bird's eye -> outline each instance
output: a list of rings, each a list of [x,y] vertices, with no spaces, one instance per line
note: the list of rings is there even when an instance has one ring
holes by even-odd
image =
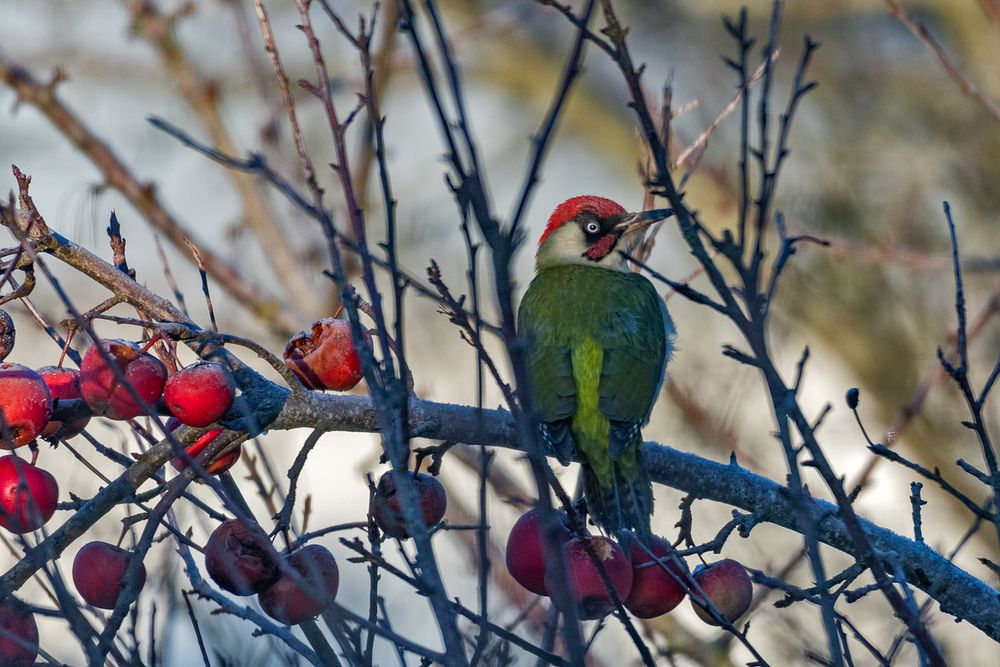
[[[600,230],[600,225],[595,221],[589,221],[584,227],[585,232],[588,234],[597,234]]]

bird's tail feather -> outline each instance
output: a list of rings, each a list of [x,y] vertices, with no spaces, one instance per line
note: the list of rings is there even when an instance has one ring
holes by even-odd
[[[650,516],[653,510],[653,498],[651,481],[646,470],[636,462],[628,468],[628,475],[624,475],[624,466],[622,462],[612,464],[612,477],[610,485],[604,485],[599,478],[589,466],[583,465],[583,483],[588,512],[593,520],[611,535],[619,535],[633,532],[644,539],[650,536]]]

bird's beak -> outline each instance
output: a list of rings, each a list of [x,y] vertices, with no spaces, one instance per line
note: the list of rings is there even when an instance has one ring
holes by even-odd
[[[673,215],[673,209],[660,209],[624,214],[620,222],[614,227],[620,236],[643,229],[655,222],[666,219]]]

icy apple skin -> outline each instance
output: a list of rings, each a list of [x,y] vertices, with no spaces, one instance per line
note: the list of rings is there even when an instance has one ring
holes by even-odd
[[[147,405],[152,405],[160,398],[167,378],[167,371],[162,362],[151,355],[142,352],[134,342],[118,339],[107,339],[99,341],[85,353],[81,366],[80,384],[82,397],[95,414],[115,420],[128,420],[143,414]],[[126,382],[121,382],[118,374],[105,361],[101,349],[108,354]],[[127,385],[131,385],[141,402],[135,400]]]
[[[229,410],[235,399],[236,385],[229,371],[220,364],[212,362],[201,362],[182,369],[168,379],[164,388],[164,402],[174,417],[186,425],[196,427],[205,427],[215,422]]]
[[[51,395],[43,379],[35,370],[19,364],[2,362],[0,366],[0,413],[3,417],[11,441],[6,445],[14,448],[26,445],[38,437],[51,418],[52,412]],[[6,442],[6,438],[0,430],[0,441]]]

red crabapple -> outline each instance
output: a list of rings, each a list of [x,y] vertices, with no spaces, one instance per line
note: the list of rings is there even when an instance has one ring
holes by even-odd
[[[220,364],[212,362],[200,362],[182,369],[166,380],[164,391],[164,402],[172,414],[181,422],[189,426],[202,427],[212,424],[228,411],[234,402],[236,386],[230,372]]]
[[[12,532],[22,534],[36,530],[46,523],[54,513],[58,499],[58,485],[55,479],[50,473],[27,462],[14,455],[0,457],[0,525]]]
[[[751,606],[753,594],[752,580],[744,567],[735,559],[727,559],[695,569],[694,577],[695,581],[710,601],[726,619],[732,623],[736,622]],[[692,606],[699,617],[706,623],[712,625],[720,625],[704,607],[696,603],[692,594]]]
[[[101,339],[85,353],[81,366],[80,382],[82,397],[96,414],[115,420],[128,420],[144,413],[147,405],[153,405],[161,396],[167,375],[166,368],[160,360],[149,354],[141,352],[135,343],[120,339]],[[100,348],[108,354],[117,368],[141,399],[141,403],[137,402],[124,383],[120,382],[118,376],[100,354]]]
[[[52,412],[52,404],[49,391],[41,376],[35,371],[23,365],[3,362],[0,366],[0,413],[12,440],[6,448],[26,445],[38,436],[50,419]],[[5,440],[0,429],[0,443]]]
[[[208,474],[218,475],[232,468],[240,458],[242,451],[242,443],[232,449],[216,457],[210,462],[203,462],[202,465]],[[209,430],[191,444],[187,446],[185,450],[190,457],[195,458],[211,444],[217,437],[223,433],[224,429],[218,428]],[[179,456],[171,459],[170,463],[178,471],[183,471],[188,467],[186,461]],[[166,423],[166,428],[170,431],[176,430],[182,423],[172,416]]]
[[[539,595],[549,595],[544,583],[545,571],[544,548],[544,539],[539,509],[532,509],[521,516],[514,525],[508,537],[506,548],[506,565],[511,576],[526,589]],[[559,540],[561,544],[571,539],[573,535],[567,524],[567,518],[565,512],[559,512],[560,521]]]
[[[113,610],[126,583],[125,578],[133,553],[114,545],[100,541],[92,541],[83,546],[78,552],[72,565],[72,578],[78,592],[89,605],[104,609]],[[143,588],[146,578],[145,564],[141,564],[138,569],[139,589]]]
[[[332,318],[325,318],[313,323],[310,333],[300,332],[289,340],[284,353],[284,361],[287,367],[298,376],[303,385],[311,389],[326,389],[338,391],[351,390],[362,378],[361,363],[351,337],[349,321]],[[364,331],[365,340],[370,344],[371,336]]]
[[[637,618],[647,619],[659,616],[672,610],[685,598],[686,590],[681,583],[687,575],[682,566],[672,559],[658,561],[653,559],[667,559],[674,551],[669,542],[659,537],[653,537],[649,545],[652,556],[636,541],[632,542],[630,553],[633,570],[633,582],[630,594],[624,601],[624,606]]]
[[[219,525],[212,533],[205,546],[205,568],[215,583],[228,592],[243,596],[264,591],[276,581],[280,574],[277,563],[267,545],[268,537],[258,525],[246,523],[239,519],[231,519]]]
[[[39,639],[37,627],[34,616],[28,607],[11,596],[0,601],[0,665],[7,667],[29,667],[34,664],[38,654]]]
[[[316,616],[324,611],[336,596],[339,585],[339,571],[334,556],[326,548],[319,545],[307,545],[286,558],[286,564],[295,570],[301,577],[304,588],[287,574],[282,574],[278,581],[257,596],[263,610],[271,617],[287,625],[299,624]]]
[[[569,590],[572,598],[579,608],[581,619],[594,619],[599,618],[613,609],[613,602],[597,568],[588,554],[583,540],[587,540],[610,579],[616,593],[620,599],[626,599],[631,590],[633,574],[630,559],[619,545],[607,538],[599,537],[575,538],[563,544],[563,553]],[[548,575],[546,581],[546,588],[552,591],[555,584]]]
[[[375,522],[383,532],[392,537],[403,539],[409,537],[401,509],[396,487],[395,472],[390,470],[383,474],[376,485],[376,490],[372,498],[370,510]],[[425,524],[429,527],[439,522],[444,516],[447,505],[447,497],[444,488],[436,478],[428,474],[407,472],[414,484]]]

